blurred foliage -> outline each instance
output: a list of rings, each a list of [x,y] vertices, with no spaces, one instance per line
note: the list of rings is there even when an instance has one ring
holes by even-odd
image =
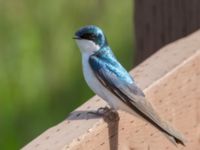
[[[0,149],[18,149],[26,144],[49,127],[56,124],[66,118],[67,114],[90,98],[93,94],[84,81],[82,73],[80,52],[72,38],[74,33],[79,27],[90,24],[94,24],[99,26],[103,29],[107,36],[108,41],[117,57],[126,68],[130,69],[133,61],[132,12],[132,0],[123,1],[119,0],[88,0],[84,1],[72,0],[0,0]]]

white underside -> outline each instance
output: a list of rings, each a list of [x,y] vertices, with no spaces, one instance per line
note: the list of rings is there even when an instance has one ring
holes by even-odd
[[[133,113],[132,109],[131,109],[120,100],[113,94],[100,83],[100,82],[96,77],[92,70],[88,61],[90,55],[86,53],[84,54],[82,54],[82,59],[83,71],[84,77],[87,83],[92,90],[99,96],[108,103],[110,107],[116,109],[120,109],[130,113]]]
[[[87,40],[77,40],[77,43],[80,49],[82,55],[82,59],[83,71],[84,77],[88,85],[93,91],[94,92],[109,104],[110,107],[116,109],[120,109],[126,111],[130,113],[133,113],[133,111],[126,105],[113,94],[101,84],[99,80],[96,77],[91,68],[88,60],[90,56],[90,55],[99,50],[99,46],[94,43],[94,42]]]

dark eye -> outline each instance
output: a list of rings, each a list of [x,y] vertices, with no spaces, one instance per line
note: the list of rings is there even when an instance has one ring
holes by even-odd
[[[95,35],[90,33],[86,33],[81,36],[82,39],[95,40]]]

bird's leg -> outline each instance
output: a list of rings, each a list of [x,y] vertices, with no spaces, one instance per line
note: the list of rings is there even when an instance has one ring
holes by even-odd
[[[104,114],[108,112],[110,109],[110,107],[109,109],[106,105],[105,107],[101,107],[96,110],[98,111],[89,111],[88,114],[91,114],[100,116],[104,116]]]
[[[110,108],[106,106],[104,107],[102,107],[98,108],[97,113],[104,115],[105,114],[109,112],[110,110]]]
[[[88,113],[100,116],[104,118],[105,120],[112,121],[119,121],[119,117],[118,112],[114,109],[113,108],[109,108],[106,106],[107,107],[102,107],[98,108],[98,109],[95,113],[94,111],[88,112]]]

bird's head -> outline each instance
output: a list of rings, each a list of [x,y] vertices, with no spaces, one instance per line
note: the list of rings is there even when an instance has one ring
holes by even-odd
[[[81,52],[85,53],[90,53],[90,54],[94,53],[100,49],[105,46],[107,46],[107,43],[106,38],[103,32],[99,27],[92,25],[88,26],[86,26],[79,29],[75,34],[74,40],[75,38],[76,40],[76,41],[81,51]]]

